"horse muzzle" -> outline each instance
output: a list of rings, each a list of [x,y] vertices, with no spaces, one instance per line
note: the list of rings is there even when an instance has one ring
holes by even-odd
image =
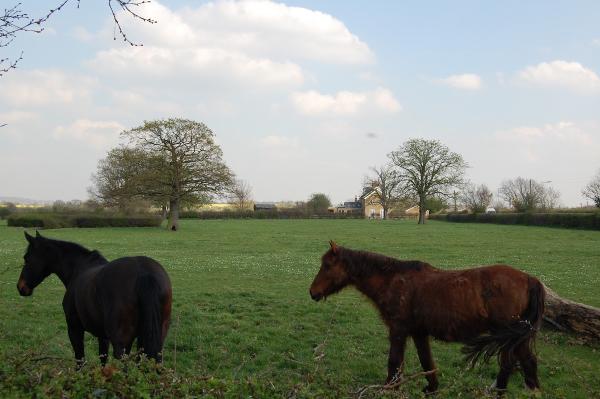
[[[20,279],[17,284],[17,288],[21,296],[28,296],[32,295],[33,290],[29,287],[23,279]]]
[[[310,295],[312,299],[318,302],[320,300],[324,297],[324,295],[320,293],[313,293],[312,290],[309,290]]]

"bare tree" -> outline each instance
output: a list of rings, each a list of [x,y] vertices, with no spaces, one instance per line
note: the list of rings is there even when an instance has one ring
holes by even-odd
[[[587,198],[593,201],[596,207],[600,208],[600,169],[589,183],[585,187],[582,191],[582,194]]]
[[[485,184],[477,186],[473,184],[469,184],[465,189],[462,194],[461,198],[466,207],[470,209],[474,213],[483,213],[492,202],[493,194]]]
[[[249,208],[252,202],[252,187],[245,181],[240,179],[236,179],[233,184],[231,190],[229,194],[230,201],[240,210],[244,210]]]
[[[548,186],[542,186],[543,190],[540,205],[541,210],[550,210],[558,207],[560,199],[560,192],[552,187]]]
[[[392,152],[388,155],[396,167],[401,184],[406,190],[419,198],[419,224],[425,223],[426,203],[428,198],[434,196],[450,197],[452,188],[463,184],[464,171],[468,165],[458,153],[451,152],[447,147],[437,140],[411,139],[400,146],[398,150]]]
[[[401,181],[396,170],[392,164],[388,164],[378,167],[371,167],[370,170],[373,174],[367,178],[367,184],[370,188],[375,190],[376,195],[383,209],[383,217],[384,219],[388,217],[388,212],[396,205],[402,194],[402,188]]]
[[[499,189],[500,193],[505,201],[516,210],[520,212],[530,212],[536,209],[550,209],[556,207],[560,196],[559,192],[552,188],[544,186],[544,182],[538,182],[532,179],[519,177],[515,179],[504,181]]]
[[[4,9],[3,13],[0,13],[0,48],[8,48],[13,42],[18,34],[27,32],[32,33],[41,33],[44,29],[44,24],[56,13],[60,11],[69,3],[76,3],[78,9],[82,0],[63,0],[58,4],[40,17],[32,17],[26,12],[21,9],[22,3],[17,3]],[[115,34],[114,38],[116,41],[116,32],[118,31],[121,38],[127,43],[133,46],[138,46],[142,44],[132,42],[128,37],[122,27],[118,17],[118,13],[119,9],[130,15],[132,18],[137,19],[150,24],[157,23],[153,19],[142,16],[138,11],[139,7],[151,1],[147,0],[108,0],[108,4],[115,26]],[[0,77],[9,71],[16,68],[18,63],[23,59],[23,51],[18,57],[12,59],[7,56],[0,56]]]

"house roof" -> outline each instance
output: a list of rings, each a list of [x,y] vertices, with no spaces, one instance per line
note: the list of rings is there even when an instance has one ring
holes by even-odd
[[[379,194],[381,190],[380,189],[379,187],[375,187],[368,192],[362,195],[362,196],[359,198],[364,200],[372,196],[372,195]]]

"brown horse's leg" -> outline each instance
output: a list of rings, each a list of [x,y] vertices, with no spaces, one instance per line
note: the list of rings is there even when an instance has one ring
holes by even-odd
[[[402,373],[403,366],[404,360],[404,355],[406,344],[406,334],[402,334],[394,333],[390,332],[390,347],[388,361],[388,376],[386,380],[386,384],[392,382],[396,377]]]
[[[419,359],[421,364],[424,371],[430,371],[435,369],[435,364],[432,356],[429,339],[429,336],[425,335],[420,335],[416,336],[413,336],[413,340],[417,349]],[[426,378],[429,384],[425,387],[424,392],[428,393],[436,391],[438,387],[438,383],[436,373],[427,374]]]
[[[525,342],[518,347],[515,351],[517,357],[521,365],[527,387],[532,390],[540,388],[540,385],[537,374],[537,361],[536,357],[532,352],[527,342]]]
[[[506,351],[500,352],[500,357],[499,361],[500,369],[496,380],[495,387],[498,391],[498,396],[500,396],[506,391],[508,383],[509,378],[514,368],[515,364],[515,359],[510,357]]]
[[[108,358],[109,342],[109,340],[105,338],[98,338],[99,348],[99,355],[102,367],[103,366],[105,366]]]

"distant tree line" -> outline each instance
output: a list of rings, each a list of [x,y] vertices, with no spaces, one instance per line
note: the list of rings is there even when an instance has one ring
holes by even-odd
[[[410,139],[404,143],[396,150],[388,154],[389,162],[379,167],[371,167],[369,175],[363,184],[363,192],[374,190],[383,209],[383,217],[387,218],[390,210],[407,203],[416,203],[419,207],[419,223],[424,223],[426,211],[436,212],[453,206],[453,211],[458,212],[459,208],[475,213],[484,213],[492,207],[500,209],[505,206],[517,212],[547,211],[559,207],[560,193],[550,185],[548,181],[539,181],[529,178],[519,177],[503,181],[498,190],[498,198],[494,199],[494,193],[484,184],[477,185],[465,179],[465,171],[468,166],[460,154],[451,151],[438,140]],[[583,190],[582,194],[600,208],[600,170]]]

